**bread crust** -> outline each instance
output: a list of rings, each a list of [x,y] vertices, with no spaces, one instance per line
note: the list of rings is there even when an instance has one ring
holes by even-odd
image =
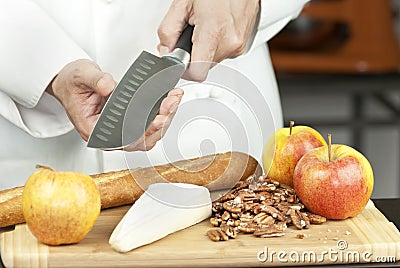
[[[0,227],[3,227],[16,224],[25,222],[22,211],[22,198],[23,186],[19,186],[21,187],[17,187],[10,189],[4,190],[0,192]]]
[[[261,168],[256,160],[247,154],[236,152],[229,152],[224,154],[210,155],[192,159],[179,161],[172,163],[153,167],[141,168],[130,170],[123,170],[91,175],[100,192],[102,209],[134,203],[150,184],[162,182],[172,182],[189,183],[207,187],[210,191],[233,188],[237,181],[245,179],[254,174],[261,175]],[[0,191],[0,227],[3,227],[25,222],[22,212],[22,198],[23,186]]]

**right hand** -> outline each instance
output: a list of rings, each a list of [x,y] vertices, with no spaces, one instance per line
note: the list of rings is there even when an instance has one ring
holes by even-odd
[[[84,140],[87,141],[108,98],[116,86],[116,83],[110,74],[101,71],[98,65],[92,61],[83,59],[71,62],[64,67],[53,80],[46,90],[49,93],[56,97],[64,107],[69,118],[76,129]],[[163,101],[161,105],[159,113],[146,130],[146,131],[140,139],[126,148],[124,148],[130,151],[141,150],[150,150],[164,134],[172,119],[183,95],[183,90],[179,89],[173,89]]]
[[[217,63],[228,58],[235,58],[244,53],[246,48],[247,42],[255,26],[258,13],[260,9],[260,0],[173,0],[171,5],[158,30],[158,34],[160,41],[158,48],[161,55],[167,54],[173,50],[186,24],[194,25],[192,41],[193,43],[191,57],[189,66],[184,75],[185,79],[201,82],[206,79],[209,69]]]

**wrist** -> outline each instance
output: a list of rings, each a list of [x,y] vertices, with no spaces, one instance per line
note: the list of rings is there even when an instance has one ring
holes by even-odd
[[[57,74],[50,82],[46,88],[45,91],[46,92],[51,95],[54,96],[55,96],[53,88],[53,83],[57,76]]]
[[[58,80],[58,73],[51,81],[47,87],[46,88],[45,92],[46,92],[54,97],[61,103],[62,103],[61,96],[59,90],[57,90],[58,88],[57,84]]]

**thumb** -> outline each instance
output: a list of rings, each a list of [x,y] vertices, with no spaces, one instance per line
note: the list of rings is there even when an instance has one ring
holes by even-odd
[[[187,23],[192,7],[191,0],[184,1],[180,0],[174,0],[171,5],[168,11],[160,25],[158,29],[158,35],[160,40],[160,44],[157,47],[161,55],[163,55],[170,52],[174,49],[183,29]]]
[[[96,94],[97,93],[101,96],[105,97],[110,95],[115,88],[117,84],[109,73],[103,73],[103,74],[97,82],[95,87],[92,88],[95,90]]]
[[[99,67],[95,64],[91,64],[87,66],[85,67],[87,68],[83,68],[81,77],[82,79],[83,84],[90,88],[101,96],[105,97],[111,94],[111,93],[114,89],[116,85],[116,83],[113,79],[111,75],[107,73],[101,71]]]

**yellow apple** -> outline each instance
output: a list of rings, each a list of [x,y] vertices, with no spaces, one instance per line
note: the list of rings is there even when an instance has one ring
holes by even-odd
[[[76,243],[82,240],[92,228],[100,212],[101,204],[99,191],[92,179],[88,175],[76,172],[58,172],[46,167],[41,168],[30,176],[25,185],[22,196],[22,208],[24,217],[29,228],[35,237],[40,241],[49,245],[55,245]]]
[[[262,159],[264,172],[270,178],[293,187],[293,173],[297,163],[304,154],[312,149],[326,145],[324,138],[317,131],[310,127],[306,126],[294,126],[294,122],[292,120],[289,128],[282,128],[276,131],[268,140],[264,147]]]
[[[372,168],[368,160],[360,153],[351,147],[344,145],[334,144],[330,146],[330,137],[328,137],[328,146],[325,146],[311,150],[301,158],[296,167],[294,174],[294,188],[299,198],[306,207],[312,212],[323,216],[330,219],[345,219],[349,217],[353,217],[360,213],[366,205],[372,193],[374,181]]]

